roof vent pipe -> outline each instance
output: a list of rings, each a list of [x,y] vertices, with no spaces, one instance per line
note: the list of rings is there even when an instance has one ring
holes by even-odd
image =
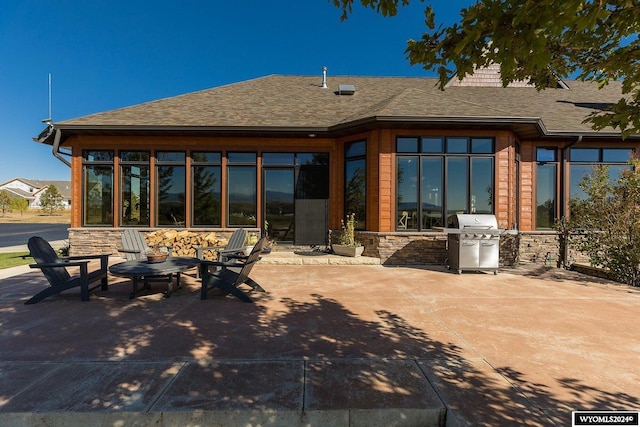
[[[323,76],[321,88],[327,88],[327,67],[325,66],[322,67],[322,72]]]

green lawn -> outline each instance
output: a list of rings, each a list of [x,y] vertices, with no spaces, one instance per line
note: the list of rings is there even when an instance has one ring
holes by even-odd
[[[29,252],[19,252],[15,253],[0,253],[0,269],[3,269],[16,266],[28,264],[35,263],[34,259],[30,256]]]

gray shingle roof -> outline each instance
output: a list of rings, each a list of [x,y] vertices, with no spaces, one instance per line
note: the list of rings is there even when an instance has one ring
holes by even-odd
[[[445,121],[449,120],[478,122],[539,121],[547,134],[592,133],[590,126],[581,122],[596,106],[616,102],[621,96],[621,84],[614,82],[599,91],[596,83],[573,81],[565,81],[570,89],[549,89],[542,91],[527,87],[449,87],[443,92],[436,87],[436,78],[328,76],[328,89],[321,89],[321,76],[295,76],[273,75],[82,117],[56,123],[63,130],[124,128],[137,129],[192,128],[215,129],[275,129],[329,130],[368,120],[413,121]],[[337,95],[338,84],[350,84],[356,87],[355,95]]]

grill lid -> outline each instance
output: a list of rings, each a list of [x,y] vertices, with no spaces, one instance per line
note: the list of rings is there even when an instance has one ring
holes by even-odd
[[[449,217],[449,227],[459,229],[474,229],[478,230],[497,229],[497,221],[495,215],[489,214],[456,214]]]

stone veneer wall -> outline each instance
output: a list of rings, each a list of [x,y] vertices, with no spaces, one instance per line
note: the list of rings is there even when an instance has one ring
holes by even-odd
[[[557,232],[551,230],[547,231],[537,231],[518,233],[519,242],[518,246],[519,250],[519,261],[526,263],[535,263],[555,266],[560,258],[560,241]]]
[[[439,232],[414,233],[410,232],[392,233],[356,232],[356,239],[365,245],[364,256],[380,258],[383,265],[423,265],[428,264],[447,265],[447,234]],[[500,267],[511,266],[521,263],[535,263],[559,267],[561,248],[558,233],[551,231],[533,231],[531,232],[521,232],[515,235],[503,234],[500,240]],[[121,245],[122,228],[71,228],[69,232],[70,255],[83,255],[101,253],[109,253],[119,257],[118,249]],[[568,253],[569,262],[584,262],[585,257],[570,249]],[[229,237],[234,229],[214,231],[222,238]],[[335,242],[341,230],[334,230],[331,240]],[[195,232],[210,232],[211,230],[189,229]],[[142,233],[155,230],[153,229],[141,229]],[[250,228],[249,232],[260,232]]]
[[[383,265],[414,265],[427,264],[446,265],[448,256],[447,251],[447,234],[438,232],[414,233],[408,232],[392,233],[356,232],[356,239],[365,245],[364,256],[379,257]],[[521,232],[517,234],[502,234],[500,240],[500,267],[512,266],[522,263],[556,264],[560,258],[560,245],[558,235],[555,231],[536,232]],[[570,251],[570,259],[585,258],[579,256],[575,251]],[[340,230],[335,230],[335,236],[339,235]]]
[[[398,265],[445,264],[447,256],[447,236],[442,233],[390,233],[356,232],[356,239],[365,245],[364,256],[376,257],[381,259],[382,264],[387,265]]]
[[[420,233],[416,232],[388,233],[364,232],[356,232],[356,240],[364,244],[365,248],[363,255],[380,258],[383,265],[423,265],[427,264],[438,265],[446,265],[448,256],[447,250],[448,244],[448,235],[441,232],[428,232]],[[518,236],[502,235],[500,241],[500,266],[515,265],[518,261]],[[332,241],[335,242],[341,230],[337,230],[332,233]]]

